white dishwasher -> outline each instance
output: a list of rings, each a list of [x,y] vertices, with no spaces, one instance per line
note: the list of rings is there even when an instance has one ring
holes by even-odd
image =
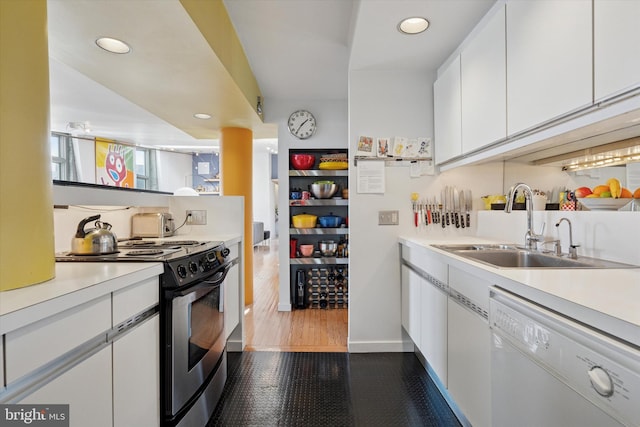
[[[640,426],[640,350],[632,346],[496,287],[491,288],[489,322],[492,330],[492,419],[494,427],[528,427],[552,426],[573,427]]]

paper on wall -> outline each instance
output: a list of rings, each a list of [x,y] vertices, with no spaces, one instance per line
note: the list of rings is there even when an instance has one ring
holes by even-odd
[[[357,169],[357,193],[368,194],[374,193],[375,194],[384,194],[385,190],[385,161],[359,161]]]

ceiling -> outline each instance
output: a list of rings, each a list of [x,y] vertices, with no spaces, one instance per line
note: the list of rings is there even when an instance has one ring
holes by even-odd
[[[276,124],[262,123],[254,108],[242,94],[184,8],[178,0],[48,0],[51,90],[51,130],[69,131],[68,123],[87,122],[91,134],[143,145],[198,151],[198,147],[216,146],[220,127],[235,126],[251,128],[256,139],[276,139]],[[347,99],[348,69],[412,69],[435,70],[446,59],[496,0],[225,0],[223,1],[262,93],[265,109],[273,99]],[[426,32],[415,36],[404,35],[395,30],[400,18],[424,15],[432,24]],[[132,52],[124,56],[101,51],[94,42],[98,36],[111,36],[127,41],[132,47]],[[212,112],[213,119],[204,121],[192,117],[195,112]]]

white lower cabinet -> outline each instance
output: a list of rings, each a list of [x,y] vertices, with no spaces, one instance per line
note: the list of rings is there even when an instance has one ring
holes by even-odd
[[[442,290],[430,283],[427,279],[422,279],[420,312],[421,316],[420,326],[421,336],[419,349],[424,356],[443,384],[447,386],[448,381],[447,368],[447,294]]]
[[[109,427],[113,426],[112,413],[112,378],[111,374],[112,362],[111,347],[106,347],[29,395],[17,403],[26,404],[69,404],[69,426],[74,427]]]
[[[224,298],[224,319],[225,339],[228,339],[241,320],[240,305],[241,290],[240,289],[240,269],[238,264],[234,264],[229,271],[225,279],[223,292]]]
[[[420,293],[422,286],[422,280],[420,276],[406,265],[402,265],[401,270],[402,277],[401,283],[402,325],[403,327],[416,346],[419,348],[421,347],[421,333],[420,329],[421,323],[420,319],[421,305],[421,300]]]
[[[0,390],[0,403],[49,404],[69,404],[69,418],[71,427],[104,427],[156,426],[160,425],[159,344],[160,322],[156,307],[159,301],[159,280],[157,276],[130,285],[111,294],[107,293],[95,299],[8,332],[0,340],[3,344],[4,366],[0,366],[7,386]]]
[[[449,266],[448,334],[447,356],[448,364],[448,391],[465,416],[474,427],[491,426],[491,350],[490,331],[488,322],[489,292],[490,282],[460,269]]]
[[[159,363],[159,331],[160,325],[159,314],[155,316],[113,343],[113,427],[143,426],[158,426],[160,422],[160,410],[159,405],[160,393],[159,374],[160,370]]]
[[[490,339],[490,332],[488,323],[482,321],[478,316],[449,298],[448,305],[448,343],[447,347],[448,375],[448,391],[463,413],[474,427],[491,426],[491,414]]]

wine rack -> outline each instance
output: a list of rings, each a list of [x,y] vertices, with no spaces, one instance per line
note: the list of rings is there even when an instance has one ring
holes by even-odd
[[[311,308],[323,309],[344,308],[348,307],[348,268],[345,266],[330,266],[326,267],[310,268],[305,271],[306,279],[305,295],[306,307]]]

